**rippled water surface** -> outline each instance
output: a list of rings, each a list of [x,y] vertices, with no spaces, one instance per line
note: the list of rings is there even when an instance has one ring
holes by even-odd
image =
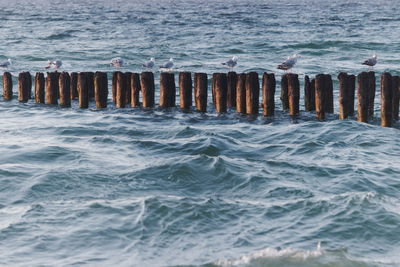
[[[232,111],[217,116],[211,106],[207,114],[183,113],[177,109],[168,110],[115,109],[110,99],[108,109],[96,110],[93,103],[87,111],[79,109],[76,102],[68,109],[39,105],[31,101],[25,104],[0,100],[0,265],[41,266],[87,265],[92,266],[170,266],[183,265],[226,266],[400,266],[400,204],[399,125],[385,129],[379,126],[379,93],[376,98],[376,116],[370,124],[359,123],[352,119],[340,121],[332,114],[326,122],[317,122],[313,113],[302,111],[299,121],[291,121],[281,109],[278,86],[276,95],[277,113],[274,119],[241,117]],[[396,1],[300,1],[154,1],[18,1],[0,0],[0,60],[12,59],[14,63],[10,70],[15,77],[20,71],[42,71],[48,59],[62,58],[64,71],[103,70],[112,73],[108,60],[119,55],[127,60],[124,70],[141,72],[140,63],[154,56],[158,64],[173,56],[178,71],[227,71],[219,63],[235,55],[239,58],[237,71],[275,72],[279,81],[281,73],[275,70],[276,65],[294,52],[302,55],[294,71],[300,74],[301,84],[305,74],[330,73],[335,78],[339,71],[357,73],[366,69],[359,63],[376,52],[378,56],[377,75],[384,71],[396,74],[400,61],[399,31],[400,7]],[[337,84],[335,80],[335,107],[337,112]]]

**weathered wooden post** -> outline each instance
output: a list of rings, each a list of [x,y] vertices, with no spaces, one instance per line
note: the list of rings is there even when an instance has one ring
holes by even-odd
[[[219,73],[213,73],[212,78],[212,82],[211,80],[212,86],[211,85],[212,92],[212,100],[215,107],[216,105],[215,90],[215,82]]]
[[[393,76],[392,79],[393,102],[392,101],[393,120],[398,121],[399,119],[399,108],[400,90],[400,77],[398,76]]]
[[[311,111],[315,110],[315,79],[312,79],[310,82],[309,76],[306,75],[305,77],[304,90],[304,100],[305,110],[307,111]]]
[[[45,81],[44,74],[40,72],[35,74],[35,102],[38,103],[45,103]]]
[[[246,74],[244,73],[240,73],[237,78],[236,89],[236,108],[238,113],[246,114]]]
[[[159,105],[164,108],[175,107],[176,102],[175,97],[176,99],[176,89],[174,75],[173,73],[163,72],[160,75],[160,103]]]
[[[59,78],[59,94],[60,100],[59,105],[62,107],[71,107],[71,102],[70,81],[70,77],[68,72],[61,72]]]
[[[326,94],[325,75],[323,74],[317,74],[315,78],[315,103],[316,113],[318,120],[322,121],[325,120],[326,100]]]
[[[180,101],[180,108],[184,110],[190,110],[190,109],[192,105],[192,90],[193,90],[192,86],[192,82],[191,73],[189,72],[180,72],[179,75],[179,81]]]
[[[155,91],[154,78],[154,74],[151,72],[142,72],[141,75],[141,80],[142,100],[142,104],[144,108],[147,108],[154,107],[155,99]]]
[[[214,73],[213,76],[213,80],[215,95],[215,105],[217,113],[226,113],[227,111],[227,75],[224,73]]]
[[[116,100],[115,104],[116,108],[125,108],[126,100],[126,85],[127,87],[126,77],[124,73],[123,72],[119,72],[117,73],[116,82]]]
[[[70,84],[71,100],[74,100],[78,98],[77,80],[78,74],[79,73],[74,72],[73,71],[70,75]]]
[[[281,96],[280,98],[282,102],[282,106],[283,110],[288,110],[289,108],[289,104],[288,87],[288,75],[290,74],[283,74],[281,78]]]
[[[381,76],[381,126],[384,127],[390,127],[392,126],[393,116],[392,105],[393,107],[393,101],[392,96],[393,98],[392,78],[391,74],[387,72],[383,72]]]
[[[130,82],[131,88],[131,107],[140,107],[139,94],[139,93],[141,90],[140,77],[138,73],[132,73],[131,78],[131,84]]]
[[[13,89],[12,77],[10,72],[4,72],[3,75],[3,99],[6,100],[12,100],[12,94],[13,96],[12,87]]]
[[[31,76],[29,72],[20,72],[18,78],[18,89],[19,93],[18,94],[18,98],[19,102],[26,102],[29,100],[31,93],[30,94],[31,88],[31,84],[32,84],[31,80]]]
[[[347,78],[347,87],[349,91],[348,98],[349,96],[349,100],[348,102],[349,106],[348,111],[349,116],[354,116],[354,112],[355,108],[354,109],[355,96],[356,80],[356,76],[354,75],[348,75]]]
[[[262,97],[263,115],[266,116],[274,116],[275,104],[275,100],[274,102],[276,87],[276,82],[274,73],[269,74],[265,72],[263,75],[262,80]]]
[[[350,105],[349,106],[350,95],[350,91],[348,87],[348,77],[347,73],[342,72],[338,74],[339,86],[339,119],[343,120],[347,118],[348,118]]]
[[[368,73],[366,72],[362,72],[357,76],[358,88],[357,94],[358,102],[358,112],[357,121],[362,122],[368,122],[369,108],[369,94]]]
[[[258,74],[257,72],[250,72],[246,74],[246,84],[245,82],[246,88],[246,113],[249,114],[258,114],[259,112],[259,98],[260,88]]]
[[[194,76],[194,83],[195,103],[197,111],[204,112],[206,112],[207,108],[208,87],[207,73],[195,73]]]
[[[45,83],[46,88],[45,93],[46,98],[45,100],[46,104],[55,105],[59,104],[58,103],[58,92],[59,88],[58,79],[58,74],[55,72],[47,72],[47,75]]]
[[[88,72],[86,73],[86,77],[88,92],[89,100],[94,98],[94,73],[92,72]]]
[[[333,87],[333,83],[332,78],[330,74],[325,74],[325,78],[326,94],[326,113],[334,113],[334,104]]]
[[[289,74],[288,77],[288,86],[289,106],[289,113],[292,118],[294,118],[299,115],[300,90],[300,86],[298,76],[297,74]]]
[[[236,107],[236,89],[237,77],[237,73],[232,71],[230,72],[228,72],[227,79],[227,107]]]
[[[108,82],[107,73],[103,72],[96,72],[94,78],[95,99],[97,109],[105,108],[107,107],[108,89]]]
[[[88,88],[87,85],[86,74],[85,72],[81,72],[79,73],[78,74],[78,78],[77,83],[79,99],[79,107],[82,108],[88,108],[89,104]]]
[[[117,78],[119,71],[115,71],[114,73],[113,71],[112,80],[112,98],[114,105],[116,102],[116,98]]]
[[[126,89],[126,94],[125,98],[126,102],[126,105],[131,105],[131,93],[132,95],[131,91],[132,89],[131,84],[131,80],[132,72],[125,72],[126,84],[127,82]]]
[[[368,88],[369,90],[368,94],[369,98],[368,103],[368,114],[369,118],[372,118],[374,115],[374,105],[376,90],[376,83],[375,72],[371,71],[369,71],[368,74]]]

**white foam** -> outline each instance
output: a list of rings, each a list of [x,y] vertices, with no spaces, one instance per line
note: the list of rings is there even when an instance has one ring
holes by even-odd
[[[30,206],[11,206],[9,207],[5,207],[1,209],[0,210],[0,230],[8,228],[11,225],[19,222],[24,214],[30,209]]]

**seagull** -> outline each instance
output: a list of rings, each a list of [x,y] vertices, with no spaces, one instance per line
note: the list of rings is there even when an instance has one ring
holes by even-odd
[[[153,68],[155,64],[155,60],[154,58],[150,58],[150,60],[145,62],[145,63],[142,64],[142,66],[148,69],[152,69]]]
[[[234,55],[231,59],[223,63],[221,63],[221,64],[229,67],[230,71],[233,71],[233,69],[237,64],[237,60],[239,59],[235,56]]]
[[[299,54],[293,54],[293,55],[288,57],[283,63],[277,66],[277,69],[280,69],[285,71],[285,72],[290,69],[293,68],[297,61],[297,59],[301,57]]]
[[[362,65],[366,65],[369,66],[369,70],[372,71],[373,71],[373,66],[377,64],[377,55],[375,54],[373,54],[372,58],[370,58],[366,60],[362,63]]]
[[[170,70],[172,69],[174,65],[173,58],[170,58],[169,61],[165,62],[163,65],[159,66],[161,70],[162,69],[166,69]]]
[[[0,63],[0,67],[4,68],[8,68],[12,63],[11,59],[9,58],[7,61]]]
[[[62,61],[61,60],[57,60],[51,61],[49,60],[47,61],[48,65],[44,68],[46,69],[53,68],[57,71],[62,65]]]
[[[122,67],[124,64],[124,60],[122,58],[118,57],[111,59],[110,67],[111,66],[118,68]]]

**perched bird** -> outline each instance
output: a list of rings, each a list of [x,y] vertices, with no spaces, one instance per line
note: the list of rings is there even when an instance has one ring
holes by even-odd
[[[124,64],[124,60],[122,58],[118,57],[111,59],[110,67],[111,66],[118,68],[122,67]]]
[[[301,57],[299,54],[293,54],[293,55],[288,57],[283,63],[277,66],[277,69],[280,69],[286,71],[292,68],[296,64],[297,60],[297,59]]]
[[[49,64],[45,67],[45,69],[54,68],[56,70],[57,70],[62,66],[62,62],[61,60],[57,60],[51,61],[49,59],[47,63]]]
[[[159,66],[161,69],[166,69],[170,70],[172,69],[174,65],[173,58],[170,58],[169,61],[165,62],[163,65]]]
[[[154,58],[150,58],[150,60],[145,62],[145,63],[142,64],[142,66],[148,69],[152,69],[153,68],[155,64],[155,60]]]
[[[12,63],[11,59],[8,59],[7,61],[0,63],[0,67],[4,68],[8,68]]]
[[[221,63],[221,64],[229,67],[230,71],[233,71],[233,69],[237,64],[238,57],[234,56],[231,59],[223,63]]]
[[[373,71],[371,70],[373,70],[373,65],[374,67],[377,63],[377,56],[376,54],[372,54],[374,55],[370,58],[364,61],[362,64],[365,65],[369,66],[369,70]]]

